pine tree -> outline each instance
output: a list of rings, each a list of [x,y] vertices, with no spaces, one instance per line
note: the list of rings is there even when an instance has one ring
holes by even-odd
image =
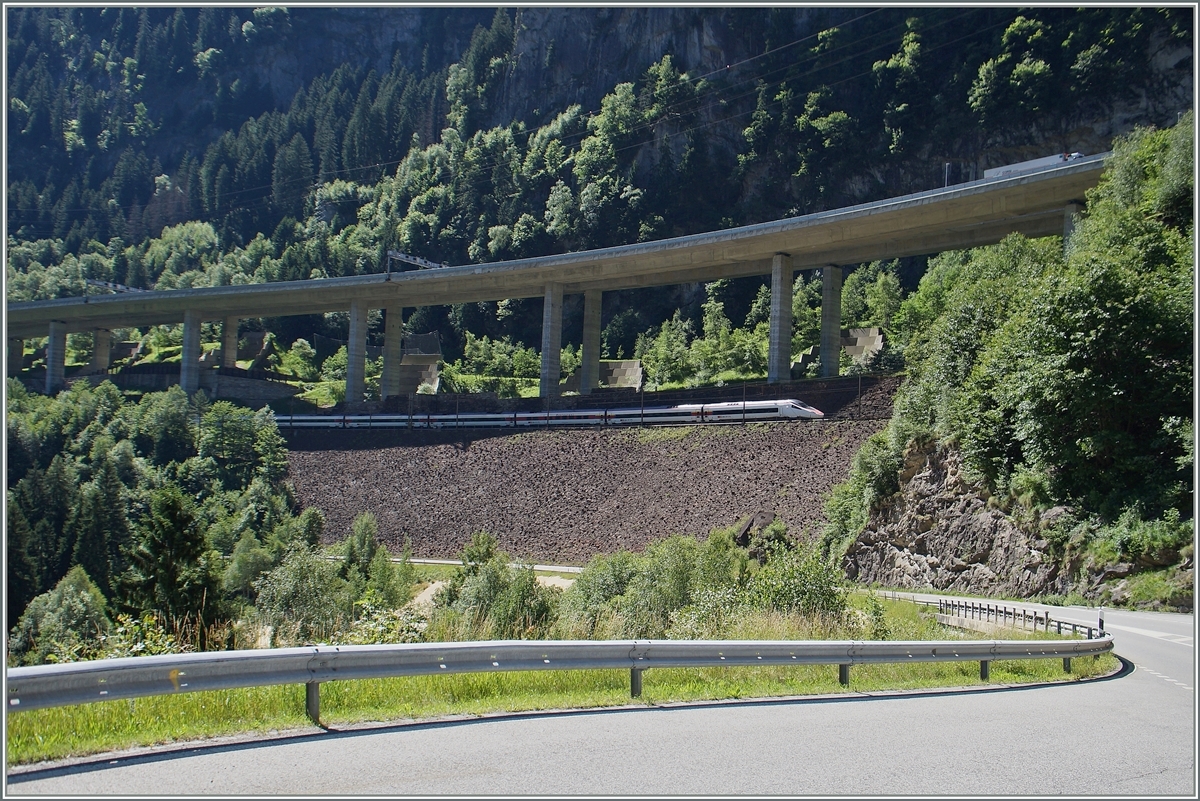
[[[195,506],[175,485],[170,484],[151,493],[149,516],[141,527],[139,544],[130,552],[130,569],[124,574],[121,587],[125,605],[135,612],[154,610],[161,612],[171,619],[197,618],[205,624],[213,623],[219,616],[220,575],[206,550],[204,536],[198,524]]]
[[[284,214],[298,218],[302,215],[304,199],[308,192],[313,179],[313,165],[310,150],[302,135],[297,132],[288,144],[280,148],[276,153],[271,177],[272,189],[272,198],[277,209]]]
[[[105,458],[95,469],[95,478],[84,487],[78,510],[72,526],[76,536],[71,561],[83,567],[107,596],[112,598],[115,581],[123,566],[122,549],[129,536],[129,527],[125,512],[124,488],[115,465]]]
[[[38,591],[38,582],[37,569],[29,552],[32,535],[28,522],[17,503],[8,503],[7,508],[6,538],[7,542],[7,571],[6,584],[7,618],[6,628],[11,630],[15,626],[21,614]]]
[[[355,518],[352,527],[352,532],[347,542],[343,566],[343,575],[348,575],[351,570],[356,569],[364,577],[369,576],[371,563],[379,549],[377,521],[373,513],[368,511],[362,513]]]
[[[107,596],[111,591],[110,544],[106,524],[107,511],[100,490],[90,482],[82,492],[78,511],[70,525],[74,535],[74,545],[70,561],[81,566]]]

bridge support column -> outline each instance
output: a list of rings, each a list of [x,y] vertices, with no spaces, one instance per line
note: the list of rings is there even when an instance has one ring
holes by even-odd
[[[1064,249],[1066,245],[1066,241],[1071,235],[1075,228],[1075,216],[1083,212],[1085,208],[1084,203],[1074,201],[1064,206],[1064,226],[1063,231]]]
[[[600,359],[602,290],[585,291],[580,383],[580,394],[589,394],[599,385],[599,363]]]
[[[562,284],[551,282],[546,285],[544,302],[540,382],[540,397],[546,398],[559,395],[563,289]]]
[[[769,329],[768,382],[773,383],[790,380],[792,325],[792,304],[793,274],[792,261],[790,255],[778,253],[773,256],[772,267],[772,287]]]
[[[365,389],[365,355],[368,309],[365,302],[356,300],[351,303],[349,318],[349,329],[347,351],[347,370],[345,402],[348,407],[363,404]]]
[[[235,317],[224,318],[222,332],[222,353],[221,366],[227,368],[236,368],[238,340],[238,329],[239,319]]]
[[[189,397],[199,389],[199,374],[200,338],[202,319],[198,311],[185,311],[180,373],[180,386]]]
[[[18,375],[23,366],[24,350],[24,340],[20,338],[9,338],[8,341],[6,371],[7,376],[13,376]]]
[[[64,386],[65,372],[66,323],[57,321],[52,321],[49,326],[49,335],[46,348],[46,395],[54,395]]]
[[[822,306],[820,352],[821,377],[837,377],[840,372],[841,340],[841,311],[842,271],[839,266],[829,265],[822,268]]]
[[[93,334],[93,349],[90,368],[95,372],[106,373],[110,366],[111,344],[112,336],[111,331],[104,329],[94,329]]]
[[[381,382],[381,398],[385,399],[399,394],[400,382],[400,366],[403,355],[402,349],[403,327],[403,308],[397,304],[385,308],[385,336]]]

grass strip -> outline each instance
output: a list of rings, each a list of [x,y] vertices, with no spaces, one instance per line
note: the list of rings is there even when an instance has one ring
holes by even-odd
[[[289,685],[130,699],[22,712],[6,716],[7,766],[241,733],[265,733],[310,725],[304,715],[304,686]],[[321,721],[330,726],[377,721],[428,719],[451,715],[480,715],[488,713],[606,707],[638,703],[629,696],[629,671],[623,670],[486,673],[329,682],[321,686]],[[834,665],[733,667],[645,670],[641,702],[649,705],[676,702],[843,693]],[[992,661],[990,682],[980,682],[978,662],[855,665],[851,670],[849,691],[905,690],[1071,680],[1108,673],[1118,665],[1115,657],[1108,653],[1097,659],[1075,658],[1071,675],[1064,674],[1060,659]]]

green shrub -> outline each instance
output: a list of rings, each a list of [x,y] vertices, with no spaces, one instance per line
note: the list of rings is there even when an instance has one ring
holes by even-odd
[[[337,351],[322,362],[320,373],[321,380],[329,382],[344,382],[347,374],[348,355],[346,346],[342,346]]]
[[[700,554],[700,546],[693,538],[680,535],[675,535],[650,545],[640,560],[639,569],[630,581],[625,593],[615,600],[615,609],[622,618],[623,636],[639,638],[662,638],[670,626],[670,615],[690,603],[693,585],[693,571]]]
[[[380,602],[394,608],[402,606],[410,600],[415,582],[415,574],[412,564],[408,561],[411,557],[411,548],[406,544],[401,563],[392,563],[390,555],[386,548],[380,547],[376,552],[369,566],[367,577],[367,594],[376,596]]]
[[[1169,569],[1142,573],[1129,577],[1127,587],[1129,604],[1139,607],[1166,608],[1181,610],[1191,610],[1194,602],[1193,595],[1194,591],[1191,576],[1187,571]]]
[[[888,429],[870,436],[853,459],[848,479],[833,488],[825,506],[827,523],[822,540],[823,546],[830,555],[840,556],[859,533],[864,529],[871,511],[881,500],[899,491],[899,471],[901,463],[902,444],[898,443],[896,426],[890,425]]]
[[[355,517],[350,536],[342,543],[343,553],[343,577],[347,576],[349,570],[356,569],[365,577],[369,572],[371,564],[379,547],[377,520],[372,512],[366,510]]]
[[[847,608],[842,589],[843,579],[838,570],[822,554],[816,546],[807,546],[794,550],[786,550],[773,552],[764,566],[753,576],[747,587],[747,602],[752,607],[836,618],[843,616]]]
[[[356,618],[349,629],[336,635],[333,641],[337,644],[350,644],[354,645],[411,643],[420,642],[428,624],[428,620],[416,610],[407,607],[396,608],[369,588],[364,598],[355,602]]]
[[[280,362],[280,369],[303,380],[311,381],[316,379],[319,375],[319,371],[315,363],[316,352],[307,340],[301,338],[294,341],[290,349],[282,355]]]
[[[305,545],[293,544],[279,565],[252,584],[258,596],[255,605],[261,619],[278,630],[277,637],[282,640],[314,641],[339,629],[350,617],[352,601],[346,582],[338,576],[338,565],[325,559]]]
[[[867,612],[871,626],[871,638],[875,640],[885,640],[890,638],[891,630],[888,624],[886,612],[879,598],[872,590],[867,597]]]
[[[53,589],[33,598],[9,637],[9,663],[32,665],[54,662],[69,662],[93,658],[99,653],[104,637],[112,626],[105,612],[105,597],[81,566],[74,566]]]
[[[1163,567],[1179,561],[1181,549],[1192,543],[1194,535],[1194,520],[1181,521],[1178,510],[1170,509],[1160,519],[1143,521],[1140,508],[1134,506],[1125,510],[1115,522],[1099,529],[1089,547],[1098,564],[1109,564],[1119,561],[1134,561],[1145,567]]]
[[[598,624],[606,612],[611,612],[611,605],[614,599],[624,594],[638,569],[639,561],[636,555],[626,550],[609,555],[599,555],[592,558],[570,587],[563,595],[560,607],[560,623],[566,637],[590,637],[596,632]]]
[[[111,634],[102,637],[102,657],[112,658],[184,653],[193,649],[190,644],[181,643],[176,635],[165,628],[161,616],[153,613],[144,613],[140,619],[127,615],[119,615]]]
[[[539,584],[531,567],[506,568],[506,579],[499,594],[493,600],[489,616],[493,636],[504,638],[537,638],[545,636],[556,617],[558,597],[562,594],[560,589]]]
[[[430,630],[451,637],[537,638],[546,636],[557,617],[559,589],[540,586],[530,566],[508,567],[509,556],[499,550],[497,540],[487,532],[476,532],[460,555],[463,564],[435,597],[435,610]]]
[[[226,593],[249,600],[253,599],[253,584],[260,576],[272,567],[274,561],[272,555],[254,535],[251,531],[247,530],[242,535],[234,549],[231,557],[222,577],[222,587]]]
[[[744,594],[739,586],[727,584],[723,586],[701,588],[694,592],[690,603],[672,613],[666,636],[671,639],[716,639],[726,635],[744,607]]]
[[[786,524],[781,518],[776,518],[764,528],[753,530],[748,543],[748,556],[760,566],[765,563],[771,551],[775,549],[792,547],[794,543],[787,533]]]

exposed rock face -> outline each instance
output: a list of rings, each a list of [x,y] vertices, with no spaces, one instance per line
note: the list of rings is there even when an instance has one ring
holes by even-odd
[[[694,75],[710,74],[758,54],[761,43],[749,31],[762,23],[766,13],[758,9],[702,9],[655,6],[637,8],[519,8],[515,15],[514,65],[505,80],[503,96],[490,122],[499,126],[514,118],[529,119],[536,108],[544,117],[577,102],[587,109],[598,109],[600,100],[618,82],[638,80],[648,67],[670,53],[676,68]],[[844,10],[792,9],[777,20],[789,27],[789,37],[811,33],[817,18],[829,25],[853,14]],[[722,126],[716,137],[733,136],[739,146],[745,121],[739,118],[734,125]]]
[[[843,564],[848,576],[862,582],[902,588],[929,588],[995,595],[1024,597],[1057,590],[1058,562],[1043,554],[1048,542],[1019,529],[1006,514],[987,505],[987,492],[963,479],[961,458],[956,451],[929,446],[909,448],[905,455],[905,465],[900,477],[902,491],[889,499],[870,518],[866,528],[848,551]]]

